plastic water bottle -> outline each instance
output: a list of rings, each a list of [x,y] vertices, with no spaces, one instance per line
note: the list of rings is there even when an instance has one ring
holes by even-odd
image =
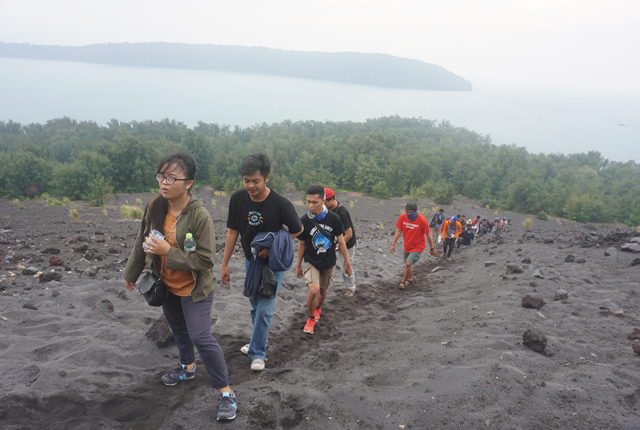
[[[157,240],[162,240],[164,239],[164,235],[157,230],[153,229],[152,229],[150,233],[150,236],[152,236]],[[145,251],[148,251],[149,249],[146,244],[146,242],[147,241],[143,242],[142,246]]]
[[[191,233],[187,233],[185,237],[184,246],[184,250],[187,251],[195,251],[196,249],[196,242]]]

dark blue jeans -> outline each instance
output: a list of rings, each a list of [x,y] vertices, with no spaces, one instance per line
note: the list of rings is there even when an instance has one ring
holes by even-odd
[[[163,304],[164,315],[172,331],[179,353],[181,363],[187,365],[195,362],[194,345],[198,351],[201,360],[210,378],[211,384],[214,389],[219,389],[231,385],[224,356],[222,350],[211,332],[211,313],[214,294],[212,291],[205,300],[194,303],[191,297],[181,297],[169,293]]]

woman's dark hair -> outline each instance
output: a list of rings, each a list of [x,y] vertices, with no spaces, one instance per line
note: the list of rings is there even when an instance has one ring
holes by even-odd
[[[306,190],[306,195],[319,195],[321,199],[324,199],[325,193],[324,187],[322,185],[316,184],[310,184]]]
[[[176,167],[180,168],[185,176],[185,179],[194,180],[196,173],[196,167],[195,162],[192,157],[182,152],[177,152],[164,157],[159,163],[157,173],[165,174],[169,167]],[[161,194],[151,201],[149,206],[150,214],[151,227],[159,231],[163,232],[163,227],[166,213],[168,209],[168,201]],[[187,192],[190,197],[192,194],[191,186]]]
[[[254,172],[259,171],[261,175],[265,178],[270,174],[271,163],[269,157],[265,154],[259,152],[259,153],[250,154],[244,158],[240,164],[238,169],[241,176],[253,174]]]

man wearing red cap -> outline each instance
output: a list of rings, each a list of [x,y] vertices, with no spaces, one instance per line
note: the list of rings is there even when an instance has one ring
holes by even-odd
[[[339,215],[343,223],[344,237],[346,244],[348,255],[351,262],[353,263],[355,255],[356,245],[356,238],[355,229],[348,210],[336,200],[335,192],[329,188],[325,188],[325,204],[328,209]],[[355,275],[352,273],[350,277],[343,271],[342,276],[345,289],[344,295],[350,298],[354,294],[356,289],[355,282]],[[344,258],[341,253],[337,253],[337,262],[336,266],[340,268],[344,268],[346,263]]]

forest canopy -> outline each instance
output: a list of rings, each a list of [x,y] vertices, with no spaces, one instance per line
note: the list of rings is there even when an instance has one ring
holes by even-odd
[[[531,154],[516,145],[493,145],[488,137],[446,122],[394,116],[358,122],[285,121],[272,124],[259,124],[245,128],[199,122],[193,129],[176,120],[120,122],[114,119],[104,126],[91,121],[76,121],[67,117],[28,125],[0,121],[0,195],[4,198],[31,198],[46,192],[55,196],[79,199],[90,194],[90,187],[107,180],[115,192],[147,192],[158,187],[155,177],[158,161],[167,153],[180,150],[189,153],[197,162],[196,182],[230,192],[241,187],[238,165],[247,154],[260,151],[270,155],[273,164],[270,186],[278,191],[293,187],[302,191],[312,182],[381,198],[408,195],[434,198],[437,204],[451,204],[454,194],[477,199],[491,207],[531,214],[546,213],[582,222],[624,222],[631,226],[640,226],[640,165],[634,162],[612,162],[593,151],[577,154]]]
[[[0,56],[33,59],[68,61],[150,67],[224,71],[275,75],[387,87],[438,90],[471,91],[472,87],[470,82],[440,66],[420,61],[383,54],[349,52],[335,53],[290,51],[260,47],[252,47],[154,42],[150,43],[113,43],[82,46],[49,46],[0,42]]]

